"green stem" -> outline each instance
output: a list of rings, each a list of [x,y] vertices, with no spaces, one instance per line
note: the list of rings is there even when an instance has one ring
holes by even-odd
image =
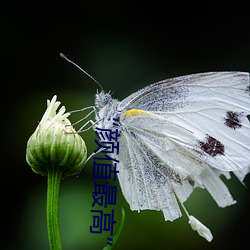
[[[123,208],[122,209],[122,216],[120,224],[113,238],[113,245],[111,245],[107,244],[102,250],[111,250],[117,241],[119,237],[123,227],[125,220],[125,212]]]
[[[50,250],[61,250],[60,234],[59,229],[59,214],[58,210],[59,206],[59,193],[60,183],[62,172],[60,168],[56,167],[51,167],[53,168],[48,168],[48,172],[47,193],[47,222],[48,236],[50,248]]]

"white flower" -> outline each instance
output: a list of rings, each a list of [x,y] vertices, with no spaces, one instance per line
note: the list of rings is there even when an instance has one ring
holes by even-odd
[[[205,238],[208,242],[212,241],[213,237],[212,233],[211,232],[207,227],[194,217],[195,216],[190,215],[189,218],[189,223],[192,229],[198,232],[199,235]]]
[[[62,102],[56,101],[57,97],[55,94],[50,102],[50,100],[47,100],[47,108],[40,122],[40,124],[44,124],[46,122],[59,122],[67,125],[71,125],[70,121],[66,118],[71,114],[69,113],[65,113],[66,109],[65,106],[62,106],[56,115],[56,112],[57,110],[61,103]]]

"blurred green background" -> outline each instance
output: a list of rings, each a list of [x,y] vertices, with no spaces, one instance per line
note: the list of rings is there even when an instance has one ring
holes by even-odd
[[[29,2],[20,1],[1,4],[1,42],[2,130],[3,137],[2,144],[2,218],[1,249],[47,250],[48,246],[46,226],[46,178],[34,174],[25,161],[26,142],[35,129],[46,107],[46,100],[56,94],[68,111],[92,105],[97,86],[92,80],[59,57],[59,53],[63,52],[68,55],[103,85],[104,89],[113,91],[113,96],[121,100],[130,94],[148,84],[171,77],[198,72],[228,70],[250,71],[249,19],[246,7],[234,5],[220,6],[211,3],[200,6],[184,6],[179,3],[175,6],[168,3],[144,2],[137,5],[135,1],[91,2],[63,2],[55,1]],[[117,225],[121,217],[121,207],[124,207],[126,214],[125,224],[121,235],[114,249],[214,249],[229,248],[232,244],[241,249],[248,249],[247,245],[249,234],[249,189],[244,187],[233,177],[227,184],[238,203],[228,208],[219,208],[205,190],[196,190],[186,204],[188,211],[210,228],[215,238],[209,243],[192,231],[185,216],[173,222],[165,222],[161,212],[153,211],[131,212],[119,189],[115,211]],[[109,234],[91,234],[89,228],[92,223],[91,210],[93,186],[92,175],[92,161],[86,165],[79,177],[70,177],[62,181],[60,195],[60,224],[63,250],[102,249]],[[93,132],[87,132],[82,135],[87,145],[89,154],[95,149]],[[84,114],[72,115],[71,121],[75,121]],[[250,176],[245,180],[246,186],[250,187]]]

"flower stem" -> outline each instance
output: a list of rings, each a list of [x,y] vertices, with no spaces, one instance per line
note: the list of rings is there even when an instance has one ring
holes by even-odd
[[[62,174],[63,171],[59,168],[55,166],[48,168],[47,191],[47,223],[48,235],[50,250],[61,250],[60,234],[59,229],[59,214],[58,210],[59,206],[59,194],[60,182]]]

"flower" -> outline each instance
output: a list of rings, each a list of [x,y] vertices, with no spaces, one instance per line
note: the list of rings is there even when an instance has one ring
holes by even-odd
[[[68,118],[71,113],[65,113],[66,109],[63,105],[57,113],[57,110],[60,105],[60,101],[56,101],[57,97],[55,94],[51,101],[47,100],[47,108],[42,118],[35,131],[29,139],[27,145],[26,158],[27,162],[31,167],[34,172],[42,175],[47,176],[49,168],[53,168],[56,166],[63,172],[62,177],[64,177],[77,174],[82,167],[87,157],[87,151],[85,143],[79,134],[77,134]]]

